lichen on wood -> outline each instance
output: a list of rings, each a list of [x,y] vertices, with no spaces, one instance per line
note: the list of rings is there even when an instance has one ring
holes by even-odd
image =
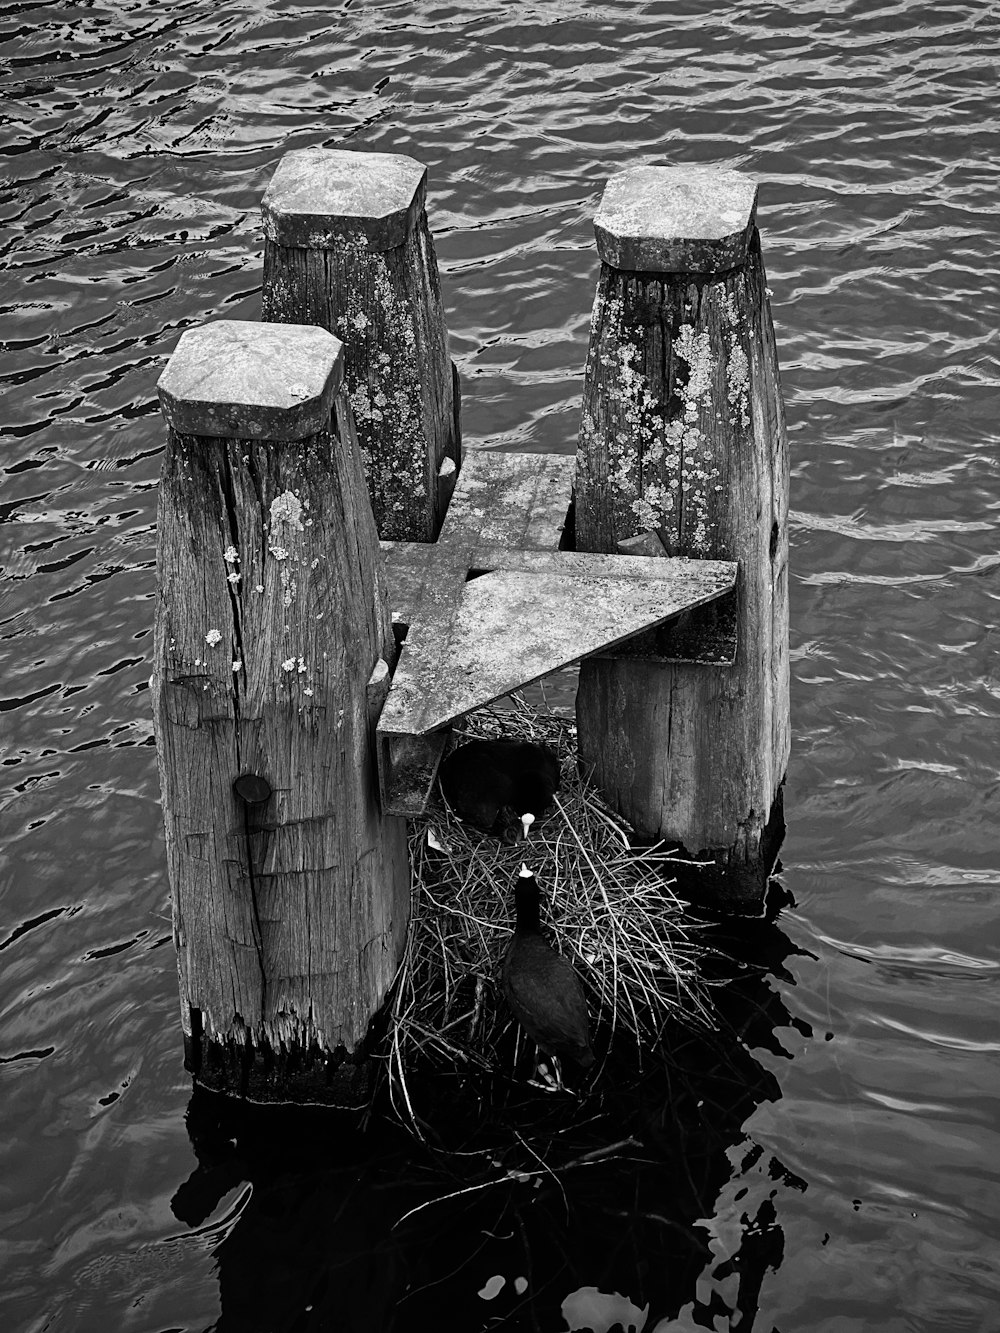
[[[699,557],[718,554],[711,541],[724,465],[711,441],[721,402],[728,402],[734,377],[745,376],[745,357],[735,336],[727,347],[716,350],[700,308],[703,288],[672,294],[659,279],[604,271],[594,314],[578,455],[577,527],[585,546],[603,541],[596,549],[614,550],[618,541],[645,531],[658,533],[670,553]],[[744,359],[733,369],[736,351]]]
[[[366,684],[377,661],[395,656],[381,558],[352,430],[349,404],[343,389],[334,396],[327,428],[298,441],[169,435],[160,488],[156,649],[153,691],[169,867],[189,1067],[207,1085],[261,1099],[325,1099],[333,1072],[361,1048],[369,1021],[384,999],[399,957],[406,925],[408,880],[404,827],[380,813]],[[263,777],[273,793],[251,827],[232,782],[245,773]]]
[[[758,236],[751,231],[744,265],[719,272],[636,273],[602,265],[591,331],[577,462],[576,549],[608,552],[643,531],[655,532],[670,555],[737,560],[742,574],[736,604],[737,652],[731,669],[631,657],[582,663],[577,705],[582,757],[595,765],[598,784],[624,817],[646,836],[675,838],[693,855],[706,854],[722,867],[721,881],[739,896],[739,876],[756,864],[748,882],[759,888],[760,849],[779,795],[788,755],[787,654],[787,450],[776,358]],[[692,619],[718,614],[695,611]]]
[[[423,203],[423,186],[412,160],[392,155],[317,151],[286,155],[265,198],[266,236],[262,309],[267,320],[314,323],[337,334],[345,342],[345,374],[379,536],[394,540],[432,540],[445,513],[452,482],[441,464],[448,458],[457,466],[461,456],[453,366],[449,357],[437,264]],[[377,203],[380,193],[396,201],[392,225],[380,217],[340,216],[336,200],[349,196],[351,210],[388,205]],[[348,167],[363,173],[368,195],[351,190]],[[323,208],[335,210],[328,216],[308,214]],[[294,215],[283,212],[293,206],[304,211]],[[379,171],[388,173],[380,186]]]

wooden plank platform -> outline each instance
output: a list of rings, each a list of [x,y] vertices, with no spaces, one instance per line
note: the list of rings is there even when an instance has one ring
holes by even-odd
[[[410,629],[379,724],[380,733],[396,735],[422,735],[453,723],[459,717],[561,667],[620,642],[685,610],[709,601],[734,588],[737,567],[729,562],[512,552],[509,561],[536,566],[527,572],[498,569],[467,581],[450,604],[442,603]],[[591,572],[587,565],[620,561],[633,567],[614,574]],[[565,563],[569,567],[557,573],[537,567]]]
[[[419,618],[425,596],[436,602],[443,587],[452,579],[459,583],[489,572],[504,571],[540,574],[570,574],[579,578],[610,578],[638,581],[675,582],[682,585],[701,569],[728,568],[732,562],[695,560],[681,557],[622,556],[594,553],[521,550],[491,545],[476,545],[457,551],[431,544],[383,542],[394,622],[407,626]]]
[[[378,725],[380,780],[386,812],[411,817],[423,812],[446,746],[450,725],[463,715],[574,661],[634,642],[645,656],[653,652],[655,627],[699,615],[698,609],[734,593],[738,567],[732,562],[669,558],[656,534],[644,534],[624,544],[630,555],[591,554],[560,549],[571,503],[575,460],[569,456],[478,451],[466,455],[437,543],[383,543],[394,625],[404,642]],[[695,645],[690,633],[678,641],[690,651]]]

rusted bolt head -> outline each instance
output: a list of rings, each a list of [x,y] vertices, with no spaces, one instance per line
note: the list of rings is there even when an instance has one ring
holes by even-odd
[[[594,222],[600,260],[619,271],[711,273],[737,267],[745,263],[755,223],[758,186],[753,179],[736,171],[692,166],[673,168],[639,166],[610,177]]]
[[[273,790],[267,780],[261,776],[251,773],[245,773],[236,778],[232,784],[234,793],[248,805],[262,804],[269,800]]]

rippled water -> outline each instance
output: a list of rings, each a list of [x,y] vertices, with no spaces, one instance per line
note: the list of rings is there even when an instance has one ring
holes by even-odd
[[[37,4],[0,6],[5,112],[2,189],[4,446],[0,458],[0,634],[2,638],[0,847],[1,1328],[59,1331],[432,1327],[558,1329],[560,1300],[587,1284],[650,1304],[647,1326],[781,1330],[977,1330],[1000,1328],[998,746],[998,245],[996,159],[999,13],[996,3],[696,3],[319,4],[175,0]],[[762,1086],[728,1108],[729,1144],[702,1182],[687,1241],[676,1239],[669,1175],[643,1213],[653,1244],[626,1259],[595,1243],[603,1225],[634,1236],[628,1209],[593,1220],[620,1184],[608,1167],[567,1252],[546,1254],[528,1275],[515,1211],[494,1219],[475,1202],[455,1207],[421,1252],[392,1221],[434,1192],[413,1183],[409,1202],[378,1185],[349,1213],[351,1144],[323,1166],[268,1161],[200,1128],[181,1054],[149,700],[156,483],[163,437],[153,385],[181,330],[213,316],[258,317],[261,193],[283,151],[313,144],[410,153],[429,165],[429,202],[470,446],[572,451],[597,265],[590,222],[606,177],[624,164],[711,163],[755,174],[792,448],[792,759],[788,775],[782,884],[794,901],[742,946],[766,973],[746,1040]]]

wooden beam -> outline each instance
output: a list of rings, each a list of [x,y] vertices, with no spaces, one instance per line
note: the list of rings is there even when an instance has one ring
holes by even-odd
[[[439,624],[468,577],[470,551],[487,542],[493,550],[516,545],[540,552],[558,550],[570,508],[575,465],[572,457],[561,455],[505,453],[473,449],[466,454],[437,543],[383,541],[393,623],[398,637],[404,636],[412,625],[429,619]],[[380,734],[379,753],[381,791],[386,812],[412,817],[425,809],[449,733],[447,729],[431,736],[387,739]]]
[[[442,589],[464,581],[467,570],[464,553],[457,549],[450,549],[440,544],[382,541],[381,546],[384,557],[393,625],[404,630],[421,618],[425,600],[433,601]]]
[[[572,495],[575,460],[568,455],[502,453],[490,450],[469,450],[439,538],[439,545],[485,543],[500,546],[553,551],[559,549]]]
[[[525,572],[506,569],[489,572],[462,585],[458,598],[428,606],[407,637],[379,725],[381,735],[420,735],[451,724],[455,719],[563,666],[622,641],[689,608],[708,602],[735,587],[736,567],[732,562],[565,555],[554,557],[546,553],[501,552],[513,563],[545,565],[568,563],[565,572]],[[616,576],[591,573],[584,567],[596,561],[604,565],[621,562],[626,569]]]

